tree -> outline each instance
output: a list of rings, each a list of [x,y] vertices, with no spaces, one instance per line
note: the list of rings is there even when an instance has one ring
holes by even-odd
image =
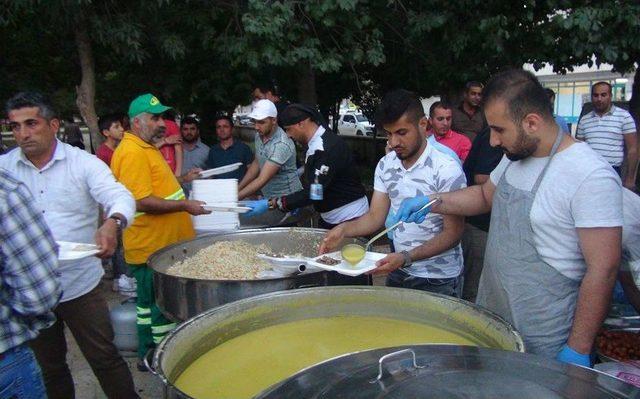
[[[584,64],[589,65],[607,63],[613,65],[615,71],[624,73],[636,70],[640,62],[640,42],[636,39],[640,33],[640,3],[618,0],[607,2],[596,2],[583,0],[573,2],[569,8],[566,1],[557,1],[558,8],[565,6],[554,15],[547,24],[552,36],[556,38],[555,44],[556,52],[547,51],[541,59],[550,62],[558,73],[572,70],[574,66]],[[640,73],[635,73],[630,109],[637,123],[640,127]]]
[[[343,73],[361,65],[374,67],[382,64],[385,60],[381,39],[382,32],[370,15],[371,10],[368,2],[354,0],[328,0],[300,1],[290,0],[267,2],[260,0],[248,0],[246,10],[241,10],[241,28],[220,36],[217,40],[217,47],[226,52],[229,60],[236,65],[245,65],[254,71],[267,68],[276,68],[290,72],[296,83],[298,101],[316,103],[318,99],[317,92],[318,82],[324,78],[331,79],[332,74]],[[322,90],[331,90],[331,87],[322,86]]]
[[[143,62],[147,55],[146,46],[157,43],[167,56],[175,58],[180,56],[184,50],[180,40],[174,36],[165,34],[153,37],[153,42],[146,34],[145,26],[140,21],[145,21],[150,15],[155,16],[163,5],[162,1],[149,1],[131,2],[120,0],[109,0],[101,2],[92,2],[88,0],[62,0],[42,2],[35,0],[15,0],[4,5],[0,22],[6,29],[19,31],[36,30],[43,37],[60,40],[64,49],[68,50],[68,37],[72,34],[77,58],[79,84],[75,86],[76,96],[76,104],[82,117],[89,128],[94,143],[102,142],[102,138],[97,125],[97,115],[95,107],[96,87],[96,77],[94,51],[96,45],[106,48],[111,56],[116,55],[127,61]],[[52,49],[35,45],[40,51],[35,55],[43,57],[42,62],[46,65],[48,61],[45,57]],[[30,21],[30,26],[24,26],[24,21]],[[50,25],[50,21],[55,21],[55,27]],[[65,75],[66,80],[71,75]]]
[[[67,107],[73,102],[66,100],[78,89],[79,108],[88,125],[93,125],[92,102],[100,112],[123,111],[132,97],[143,92],[152,92],[181,111],[208,116],[220,111],[230,112],[237,103],[248,103],[252,81],[265,77],[278,83],[291,100],[318,103],[325,114],[335,113],[338,100],[350,96],[370,115],[382,93],[401,86],[425,96],[440,94],[451,98],[466,80],[484,80],[500,69],[531,63],[537,67],[550,62],[560,73],[582,63],[611,63],[621,73],[633,69],[638,61],[640,41],[634,40],[640,30],[638,2],[615,0],[607,3],[588,0],[527,0],[517,3],[500,0],[421,1],[411,0],[291,0],[269,1],[258,0],[186,1],[155,0],[127,1],[52,0],[45,3],[34,0],[14,0],[0,10],[0,43],[10,57],[0,57],[0,95],[15,87],[34,85],[53,92]],[[639,99],[640,84],[634,84],[633,100]]]

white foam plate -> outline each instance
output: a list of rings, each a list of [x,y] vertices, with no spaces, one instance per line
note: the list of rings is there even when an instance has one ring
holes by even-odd
[[[202,171],[200,173],[200,178],[207,178],[216,175],[227,173],[238,169],[243,164],[240,162],[232,164],[221,167],[220,167]]]
[[[82,243],[78,243],[62,241],[55,241],[59,246],[59,253],[58,260],[73,260],[80,259],[91,256],[96,254],[101,251],[98,246],[94,244]]]
[[[252,208],[244,206],[222,205],[202,205],[202,207],[206,210],[208,210],[218,212],[226,212],[245,213],[251,211]]]
[[[282,269],[293,270],[299,270],[299,265],[304,265],[306,270],[307,263],[309,258],[290,257],[288,256],[279,257],[271,256],[264,254],[257,254],[257,257],[266,261]]]
[[[372,252],[366,252],[364,258],[357,264],[353,266],[342,259],[341,251],[335,251],[337,252],[328,253],[314,258],[308,261],[308,265],[325,270],[334,271],[338,272],[338,273],[350,276],[357,276],[372,270],[376,268],[375,262],[387,256],[387,254]],[[327,265],[316,261],[324,256],[327,256],[342,262],[335,265]]]

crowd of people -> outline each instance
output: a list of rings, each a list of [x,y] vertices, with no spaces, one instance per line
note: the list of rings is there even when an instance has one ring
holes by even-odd
[[[486,86],[470,81],[458,106],[438,100],[426,111],[416,93],[401,89],[385,94],[376,112],[376,128],[387,137],[387,151],[375,168],[372,194],[368,197],[349,145],[327,125],[315,106],[283,103],[270,87],[255,87],[255,102],[250,115],[257,131],[252,149],[233,135],[234,119],[225,115],[215,118],[216,145],[210,147],[202,142],[199,119],[189,115],[176,122],[176,113],[150,93],[137,96],[130,104],[126,117],[103,115],[98,126],[105,139],[94,155],[58,140],[60,120],[46,96],[33,92],[19,92],[6,103],[7,116],[18,147],[0,157],[0,272],[2,280],[0,307],[0,367],[0,392],[10,397],[74,398],[74,382],[66,360],[65,327],[70,330],[108,398],[137,398],[130,370],[113,343],[114,334],[100,282],[104,272],[100,259],[111,259],[118,289],[135,292],[140,360],[176,326],[155,305],[152,269],[147,266],[150,254],[173,243],[196,237],[191,217],[207,213],[201,201],[188,199],[191,183],[202,170],[240,163],[240,168],[216,177],[238,180],[239,195],[251,209],[248,218],[270,211],[284,214],[311,206],[317,213],[319,226],[328,230],[320,246],[321,254],[335,250],[344,238],[367,236],[399,221],[405,222],[389,235],[391,252],[377,263],[374,275],[386,275],[386,286],[424,290],[476,302],[506,319],[522,334],[528,351],[590,368],[594,339],[605,318],[621,261],[626,295],[640,308],[640,293],[632,282],[640,272],[640,200],[634,191],[638,159],[636,126],[628,112],[612,104],[611,85],[603,81],[592,86],[593,110],[578,123],[576,139],[553,111],[554,93],[544,89],[532,74],[518,69],[496,74]],[[56,240],[99,245],[97,257],[58,261]],[[297,160],[296,143],[306,148],[303,159]],[[347,284],[355,280],[345,277],[336,283]]]

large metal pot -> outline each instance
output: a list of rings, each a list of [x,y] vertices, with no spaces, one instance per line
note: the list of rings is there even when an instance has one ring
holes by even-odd
[[[168,267],[191,256],[201,249],[219,241],[234,241],[239,240],[253,244],[268,244],[273,251],[308,256],[316,256],[318,245],[326,233],[324,229],[296,228],[269,228],[263,229],[243,230],[231,233],[204,235],[189,241],[180,242],[157,251],[149,259],[148,264],[154,271],[154,284],[156,303],[166,316],[175,321],[182,321],[215,307],[244,298],[271,292],[301,288],[332,285],[365,285],[370,283],[369,276],[348,277],[324,271],[305,273],[289,277],[253,280],[207,280],[186,278],[167,274]],[[358,242],[363,244],[363,240],[355,239],[348,239],[344,242]]]
[[[468,302],[449,297],[416,290],[381,287],[325,287],[272,293],[233,302],[206,312],[187,321],[168,334],[156,349],[153,360],[153,368],[165,384],[165,398],[190,398],[172,384],[187,367],[202,355],[218,345],[241,335],[266,327],[287,322],[312,318],[352,315],[357,316],[374,316],[440,326],[465,336],[485,347],[524,352],[524,345],[521,337],[509,324],[494,314]]]
[[[302,371],[257,396],[261,399],[283,398],[328,399],[347,398],[351,399],[368,398],[514,398],[520,399],[583,398],[635,398],[640,396],[640,389],[609,376],[590,369],[571,365],[535,355],[468,346],[436,345],[415,345],[408,347],[385,348],[345,355],[316,365]]]

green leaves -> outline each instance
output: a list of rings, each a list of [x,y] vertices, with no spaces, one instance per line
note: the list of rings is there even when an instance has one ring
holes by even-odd
[[[118,110],[126,107],[126,100],[141,90],[152,90],[180,108],[209,113],[217,109],[232,109],[237,103],[248,103],[253,79],[275,81],[289,99],[296,100],[300,83],[300,71],[310,67],[316,82],[318,101],[323,108],[331,108],[338,99],[350,96],[370,111],[383,92],[393,87],[407,87],[424,96],[451,92],[469,79],[484,80],[497,70],[530,62],[537,68],[549,63],[558,71],[566,71],[581,63],[610,63],[619,71],[630,71],[640,59],[640,3],[635,1],[547,0],[525,0],[518,2],[499,0],[418,1],[414,0],[220,0],[137,0],[11,0],[0,7],[0,33],[5,34],[0,46],[10,56],[0,58],[0,95],[21,86],[37,86],[63,93],[72,93],[79,79],[72,34],[79,23],[86,24],[94,47],[99,109]]]

